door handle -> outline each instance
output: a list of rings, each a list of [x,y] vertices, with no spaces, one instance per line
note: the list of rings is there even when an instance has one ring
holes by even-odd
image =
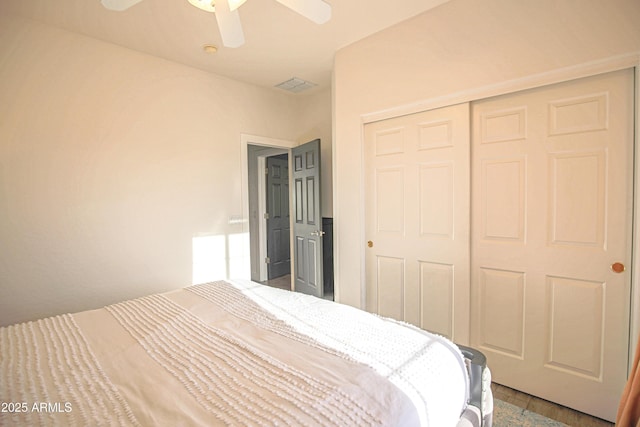
[[[625,271],[625,266],[624,264],[619,262],[615,262],[610,267],[613,272],[617,273],[621,273]]]
[[[311,236],[317,236],[321,237],[325,235],[326,233],[324,231],[320,230],[315,230],[310,233]]]

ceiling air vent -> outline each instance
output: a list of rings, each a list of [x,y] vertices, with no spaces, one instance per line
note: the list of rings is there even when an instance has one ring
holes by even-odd
[[[298,93],[316,86],[316,84],[296,77],[290,79],[279,84],[275,85],[275,87],[295,93]]]

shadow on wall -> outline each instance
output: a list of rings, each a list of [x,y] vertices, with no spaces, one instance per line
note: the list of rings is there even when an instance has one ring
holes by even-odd
[[[229,278],[250,279],[249,236],[249,232],[244,233],[205,235],[193,236],[192,241],[192,257],[193,261],[192,272],[192,284],[196,284]]]

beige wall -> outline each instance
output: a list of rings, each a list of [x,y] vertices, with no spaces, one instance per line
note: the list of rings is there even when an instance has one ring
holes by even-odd
[[[0,325],[66,312],[82,310],[129,298],[192,284],[195,259],[203,256],[210,275],[248,277],[248,239],[243,235],[241,189],[240,133],[295,141],[302,136],[310,138],[327,134],[325,122],[310,132],[300,124],[313,124],[300,112],[301,98],[241,83],[40,24],[0,16]],[[330,114],[330,102],[321,98],[308,108]]]
[[[317,138],[321,138],[321,193],[322,217],[333,217],[332,170],[332,107],[331,91],[328,89],[317,93],[299,98],[299,105],[300,121],[297,126],[304,131],[297,136],[296,141],[300,144],[305,143]]]
[[[472,100],[475,93],[496,91],[505,82],[590,64],[631,53],[636,56],[640,51],[640,2],[633,0],[600,1],[596,0],[485,0],[453,0],[433,10],[346,47],[336,54],[334,73],[334,208],[336,255],[336,295],[339,302],[363,307],[364,201],[362,177],[362,122],[374,113],[406,106],[445,103],[447,99]]]

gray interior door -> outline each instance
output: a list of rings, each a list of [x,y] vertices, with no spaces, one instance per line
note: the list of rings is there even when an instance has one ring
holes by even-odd
[[[294,260],[295,291],[313,295],[323,298],[323,237],[320,198],[320,140],[317,139],[292,149],[293,206]]]
[[[267,175],[266,180],[267,190],[266,194],[267,214],[267,260],[268,280],[290,274],[290,226],[289,203],[289,171],[287,155],[267,157]]]

